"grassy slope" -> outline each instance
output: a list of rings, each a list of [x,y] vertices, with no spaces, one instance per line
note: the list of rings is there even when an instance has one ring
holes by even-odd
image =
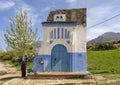
[[[100,74],[104,73],[108,73],[112,74],[110,73],[114,74],[112,73],[118,74],[119,73],[120,75],[120,49],[116,49],[118,50],[113,50],[99,51],[88,51],[87,62],[88,60],[88,71],[90,71],[92,73],[99,73]],[[13,64],[10,60],[8,61],[4,61],[2,62],[7,63],[11,64],[11,65],[16,67],[18,71],[19,69],[20,71],[20,64]],[[34,67],[33,66],[33,62],[32,62],[28,64],[27,65],[27,69],[30,68]]]
[[[88,58],[87,56],[88,60],[88,71],[92,72],[93,73],[117,73],[115,74],[120,73],[120,49],[116,49],[118,50],[113,50],[99,51],[88,51]]]

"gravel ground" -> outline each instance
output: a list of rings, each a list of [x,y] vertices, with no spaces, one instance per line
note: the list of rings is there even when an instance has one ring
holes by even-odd
[[[120,85],[116,83],[119,82],[120,82],[120,79],[116,79],[110,80],[105,78],[100,75],[95,75],[91,76],[94,78],[90,79],[33,79],[21,78],[21,73],[17,71],[16,70],[15,68],[10,66],[11,65],[5,64],[4,64],[0,62],[0,85],[50,85],[59,84],[72,83],[74,85],[104,85],[103,82],[104,83],[108,83],[108,84],[104,84],[106,85]]]

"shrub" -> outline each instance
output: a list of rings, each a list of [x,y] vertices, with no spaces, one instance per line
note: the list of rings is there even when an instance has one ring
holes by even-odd
[[[88,45],[87,49],[90,50],[97,50],[95,51],[100,50],[108,50],[117,49],[117,47],[113,44],[109,42],[110,43],[107,42],[105,43],[99,43]]]

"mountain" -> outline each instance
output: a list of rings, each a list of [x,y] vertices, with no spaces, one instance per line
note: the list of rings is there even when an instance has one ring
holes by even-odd
[[[106,33],[102,34],[104,35],[99,36],[96,38],[92,40],[88,41],[88,44],[97,43],[109,41],[114,40],[120,40],[120,33],[108,32]]]

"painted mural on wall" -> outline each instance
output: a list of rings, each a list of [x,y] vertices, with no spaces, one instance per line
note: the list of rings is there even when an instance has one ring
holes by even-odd
[[[42,26],[44,31],[44,39],[39,50],[39,51],[38,55],[34,58],[33,67],[33,71],[36,72],[73,72],[87,72],[86,54],[86,8],[82,8],[78,9],[67,9],[52,11],[49,14],[46,22],[42,22]]]

